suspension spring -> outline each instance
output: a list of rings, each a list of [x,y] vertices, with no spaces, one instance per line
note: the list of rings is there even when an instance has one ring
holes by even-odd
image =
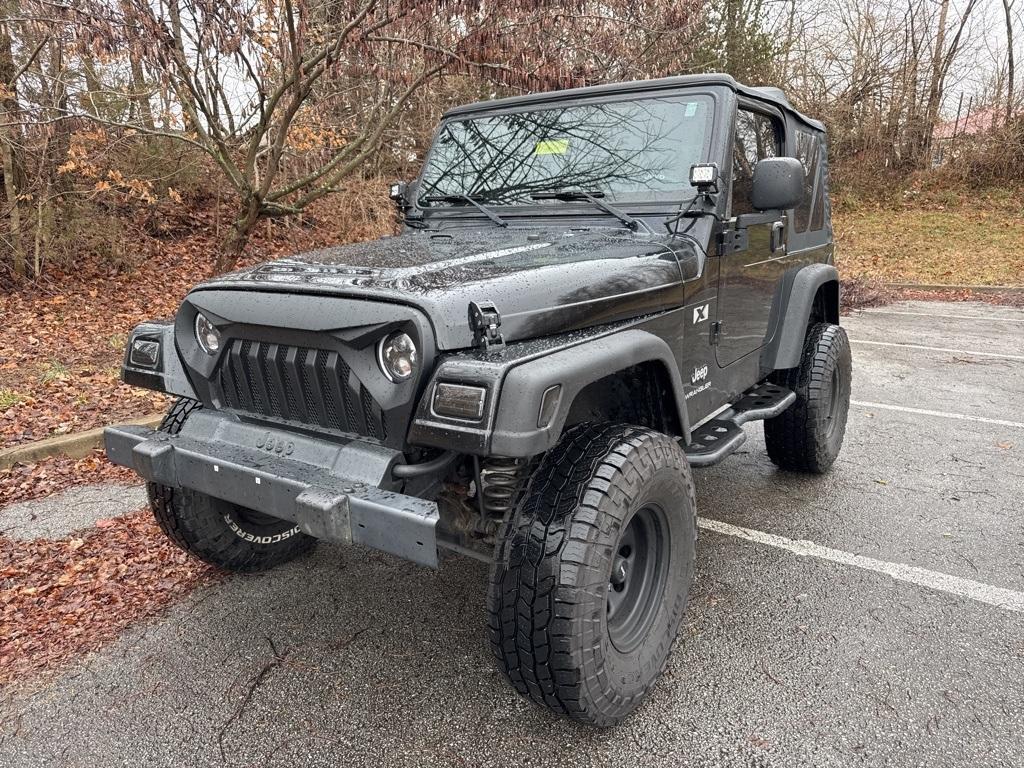
[[[528,475],[528,461],[502,457],[491,457],[481,462],[480,481],[483,513],[488,517],[501,518],[518,502]]]

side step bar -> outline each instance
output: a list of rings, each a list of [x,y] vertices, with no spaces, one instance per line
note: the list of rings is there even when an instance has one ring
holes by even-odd
[[[769,419],[779,415],[797,399],[795,393],[783,387],[765,381],[748,390],[734,405],[692,432],[690,444],[683,449],[692,467],[704,467],[716,464],[734,452],[745,442],[746,434],[742,428],[743,424],[749,421]]]

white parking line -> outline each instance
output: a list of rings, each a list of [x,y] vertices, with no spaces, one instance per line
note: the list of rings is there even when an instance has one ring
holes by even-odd
[[[697,523],[700,528],[789,551],[797,555],[813,557],[836,563],[884,574],[896,580],[955,595],[1011,611],[1024,612],[1024,593],[942,573],[914,566],[880,560],[822,546],[806,540],[796,540],[760,531],[740,527],[714,520],[699,517]]]
[[[863,401],[851,400],[851,405],[868,408],[896,411],[958,420],[973,421],[990,424],[1020,428],[1024,428],[1024,422],[1020,422],[948,412]]]
[[[974,320],[1024,323],[1024,318],[1012,318],[995,315],[981,316],[950,314],[943,314],[907,311],[885,310],[858,310],[851,316],[856,317],[863,315],[893,315],[923,317],[939,319],[953,319]]]
[[[960,350],[956,349],[903,343],[887,342],[850,339],[851,343],[858,344],[916,349],[963,355],[966,356],[980,356],[1020,361],[1024,361],[1024,356],[985,352]]]

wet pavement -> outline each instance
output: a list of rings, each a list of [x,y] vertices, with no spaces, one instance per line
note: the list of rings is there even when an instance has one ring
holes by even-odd
[[[975,584],[1024,594],[1024,312],[974,303],[902,303],[844,318],[854,349],[854,400],[843,455],[828,476],[806,477],[779,472],[765,457],[760,425],[748,425],[750,438],[741,451],[719,466],[696,472],[699,514],[707,519],[918,570],[906,579],[702,528],[689,612],[666,674],[647,703],[624,725],[602,732],[561,720],[517,697],[494,668],[483,640],[486,565],[453,559],[438,573],[364,550],[322,545],[313,556],[266,575],[234,578],[192,594],[161,620],[134,628],[118,641],[53,680],[30,682],[0,702],[0,766],[572,765],[903,766],[1021,765],[1024,750],[1024,613],[915,583],[914,574],[939,574],[950,584]]]
[[[144,487],[113,484],[94,484],[65,489],[42,499],[21,502],[3,507],[0,517],[0,535],[22,540],[41,538],[55,539],[65,537],[74,532],[92,527],[100,519],[122,516],[147,504]]]

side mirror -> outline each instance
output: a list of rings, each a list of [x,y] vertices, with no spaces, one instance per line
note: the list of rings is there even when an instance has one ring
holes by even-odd
[[[754,168],[752,182],[752,204],[755,209],[760,211],[792,209],[803,201],[805,175],[802,163],[797,158],[783,157],[763,159],[757,162]]]

